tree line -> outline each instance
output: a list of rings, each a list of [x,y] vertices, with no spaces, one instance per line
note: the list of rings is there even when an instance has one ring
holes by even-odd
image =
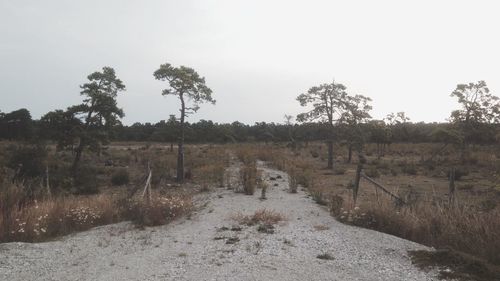
[[[113,68],[106,67],[87,76],[88,81],[80,86],[82,99],[80,104],[70,106],[65,110],[59,109],[47,113],[38,120],[33,120],[28,109],[21,109],[7,113],[0,112],[0,139],[15,140],[47,140],[56,142],[59,149],[71,149],[74,153],[72,169],[76,174],[82,153],[86,150],[97,151],[111,141],[159,141],[178,145],[178,180],[183,181],[184,142],[199,143],[274,142],[288,142],[292,148],[311,141],[326,141],[328,145],[328,167],[332,169],[334,143],[347,146],[349,152],[348,159],[351,160],[353,151],[361,152],[365,143],[371,142],[383,147],[395,142],[437,142],[454,145],[460,147],[463,158],[467,157],[467,148],[472,144],[491,144],[499,141],[500,104],[499,98],[491,93],[484,81],[466,84],[459,84],[450,96],[457,99],[460,106],[450,114],[449,123],[413,123],[404,112],[390,113],[382,120],[374,120],[369,113],[372,109],[370,97],[350,93],[345,85],[334,81],[311,87],[308,91],[298,95],[296,100],[308,110],[294,117],[285,114],[283,123],[273,123],[259,122],[249,125],[236,121],[232,123],[216,123],[205,120],[191,123],[186,120],[190,115],[196,112],[203,103],[215,104],[211,89],[206,85],[205,79],[193,69],[185,66],[175,67],[167,63],[161,65],[153,74],[153,78],[167,84],[161,95],[173,95],[179,99],[179,116],[171,114],[169,118],[156,123],[135,123],[129,126],[123,125],[120,120],[124,117],[124,111],[117,105],[116,96],[127,89],[124,84],[117,76]]]

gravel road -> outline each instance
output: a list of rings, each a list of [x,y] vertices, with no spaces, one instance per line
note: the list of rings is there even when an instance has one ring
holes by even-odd
[[[250,196],[223,189],[202,195],[199,202],[203,206],[189,218],[179,220],[168,225],[141,230],[134,228],[129,222],[100,227],[51,242],[33,244],[23,243],[0,244],[0,280],[202,280],[392,280],[437,280],[435,272],[423,272],[412,265],[407,254],[407,250],[428,249],[421,245],[389,235],[361,228],[345,225],[334,220],[325,209],[317,205],[302,191],[293,195],[285,191],[288,185],[286,173],[264,167],[259,163],[263,172],[263,176],[269,183],[267,200],[259,200],[260,193]],[[258,232],[256,226],[243,226],[240,231],[231,231],[232,227],[238,225],[231,217],[238,212],[249,215],[261,208],[278,211],[285,215],[287,220],[276,227],[274,235]],[[319,254],[330,254],[333,260],[317,259]],[[272,182],[270,177],[282,176]]]

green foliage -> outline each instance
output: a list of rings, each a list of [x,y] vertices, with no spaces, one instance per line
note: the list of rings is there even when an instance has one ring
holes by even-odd
[[[23,109],[16,110],[9,113],[0,113],[0,139],[19,140],[25,140],[30,139],[33,135],[33,123],[32,118],[30,113],[27,109],[21,108]]]
[[[463,153],[462,156],[464,158],[467,147],[466,145],[471,142],[479,136],[494,134],[486,124],[494,123],[498,124],[500,121],[500,98],[491,94],[487,86],[485,81],[478,81],[477,83],[461,84],[457,85],[456,89],[451,94],[452,97],[456,97],[460,105],[460,109],[455,110],[451,114],[451,121],[460,131],[464,139],[464,145],[462,148]]]
[[[447,144],[461,144],[463,141],[463,136],[460,131],[454,130],[456,129],[441,128],[437,128],[432,132],[431,136],[433,141],[440,142]]]
[[[82,153],[85,148],[90,148],[91,150],[98,151],[101,145],[109,142],[109,135],[113,127],[121,123],[118,120],[124,116],[123,110],[117,106],[116,98],[119,91],[125,91],[125,86],[121,80],[117,78],[114,69],[110,67],[103,67],[102,72],[95,72],[86,77],[90,81],[80,86],[83,99],[83,103],[68,108],[67,111],[57,110],[46,114],[41,120],[44,127],[47,128],[49,136],[57,139],[59,148],[73,147],[78,141],[73,167],[75,171],[78,165]]]
[[[199,108],[200,103],[207,102],[214,104],[217,102],[212,97],[212,90],[206,86],[204,77],[202,77],[193,69],[185,66],[175,67],[168,63],[160,65],[160,68],[153,73],[155,79],[162,81],[168,81],[169,87],[162,91],[162,95],[173,95],[178,97],[181,103],[180,116],[180,123],[179,142],[177,166],[177,181],[183,181],[185,176],[184,169],[184,150],[183,146],[185,138],[185,120],[186,116],[197,111]],[[187,103],[191,101],[191,105]]]
[[[325,83],[318,86],[311,87],[306,93],[300,94],[297,98],[301,106],[305,106],[312,105],[313,108],[310,111],[297,115],[297,119],[299,122],[318,121],[328,122],[329,125],[333,126],[334,122],[335,114],[340,115],[341,113],[341,109],[344,105],[343,103],[347,96],[346,87],[342,84],[333,82],[331,83]]]
[[[204,77],[202,77],[193,69],[185,66],[175,67],[168,63],[161,64],[159,69],[154,72],[155,79],[162,81],[168,81],[170,87],[163,90],[162,95],[173,95],[190,99],[195,104],[188,109],[195,111],[199,108],[199,103],[208,102],[215,104],[216,101],[212,98],[212,90],[206,86]]]
[[[47,151],[44,145],[36,144],[38,145],[28,145],[16,146],[9,148],[12,149],[9,153],[10,155],[7,164],[7,166],[15,171],[15,178],[20,180],[22,179],[40,177],[44,175],[45,171],[45,164],[47,156]]]

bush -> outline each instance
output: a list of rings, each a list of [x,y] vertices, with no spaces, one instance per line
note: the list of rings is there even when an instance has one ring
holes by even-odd
[[[39,177],[44,175],[45,171],[45,162],[47,155],[47,151],[45,147],[41,145],[36,145],[32,146],[25,146],[11,147],[12,150],[8,162],[6,166],[16,171],[15,179],[22,179]]]
[[[243,163],[243,167],[241,167],[240,172],[240,177],[243,188],[243,192],[247,195],[253,195],[255,191],[257,183],[257,170],[256,163],[255,159],[251,160],[247,160]]]
[[[298,192],[298,188],[297,175],[296,169],[290,169],[288,173],[289,191],[291,193],[296,193]]]
[[[324,206],[328,205],[328,202],[325,200],[322,192],[316,190],[311,193],[313,200],[318,204]]]
[[[129,183],[129,174],[127,170],[128,169],[119,169],[112,174],[111,181],[112,185],[117,186],[119,186],[124,185]]]
[[[458,181],[462,179],[462,177],[469,175],[469,171],[468,169],[463,167],[460,167],[455,169],[455,180],[457,180]],[[450,171],[447,172],[447,176],[449,179],[450,175]]]
[[[417,173],[417,169],[415,165],[413,164],[408,164],[404,166],[403,167],[402,171],[407,174],[410,175],[416,175]]]
[[[74,184],[72,189],[73,193],[78,194],[95,194],[99,192],[97,180],[97,168],[90,166],[81,166],[76,173],[74,177],[73,184]]]
[[[343,205],[344,205],[344,198],[338,195],[333,195],[330,200],[329,208],[330,210],[331,215],[336,216],[340,215],[342,210]]]
[[[347,171],[346,168],[337,166],[337,167],[334,168],[333,173],[336,175],[344,175],[346,172]]]
[[[366,175],[371,178],[378,178],[380,175],[379,171],[374,167],[369,167],[371,168],[368,168],[365,172]]]
[[[128,200],[113,194],[104,194],[85,196],[54,196],[49,198],[37,200],[26,198],[23,187],[0,182],[0,203],[0,243],[17,241],[28,242],[36,242],[45,241],[55,237],[89,229],[96,226],[119,222],[125,220],[131,220],[138,226],[158,225],[167,223],[181,215],[188,213],[192,208],[192,201],[190,196],[181,195],[161,196],[155,194],[151,203],[141,200]]]
[[[477,209],[464,206],[453,208],[437,203],[422,201],[410,206],[404,206],[396,209],[393,202],[389,199],[382,199],[380,203],[368,203],[365,216],[370,218],[370,224],[363,223],[359,226],[367,226],[374,229],[420,243],[438,248],[449,248],[483,258],[496,265],[500,265],[500,241],[497,236],[500,231],[500,210],[496,208],[490,203],[483,204],[483,208],[491,210],[478,213]]]
[[[277,211],[264,209],[258,209],[254,214],[250,215],[242,215],[240,212],[233,216],[233,219],[237,221],[241,224],[251,226],[259,224],[268,225],[273,225],[285,220],[285,216]]]
[[[129,202],[130,206],[124,217],[131,219],[133,223],[140,227],[147,226],[152,226],[163,225],[184,214],[188,213],[193,208],[191,197],[180,196],[160,197],[155,196],[151,203],[144,200],[138,200]]]

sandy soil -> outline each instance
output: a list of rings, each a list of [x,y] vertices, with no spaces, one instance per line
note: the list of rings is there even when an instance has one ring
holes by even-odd
[[[264,167],[260,164],[263,176],[270,185],[266,200],[259,200],[260,193],[250,196],[224,189],[202,195],[199,199],[200,209],[189,218],[179,220],[168,225],[140,230],[127,223],[123,223],[96,228],[51,242],[34,244],[12,243],[0,245],[0,280],[302,280],[437,280],[435,272],[422,272],[411,264],[407,251],[415,249],[427,249],[424,246],[386,234],[342,224],[334,220],[325,209],[314,203],[303,191],[293,195],[287,192],[288,183],[286,173]],[[239,232],[230,229],[239,224],[231,218],[237,213],[250,214],[261,208],[278,211],[285,215],[287,220],[276,227],[274,235],[258,232],[256,226],[243,226]],[[317,259],[318,255],[327,253],[332,256],[332,260]]]

